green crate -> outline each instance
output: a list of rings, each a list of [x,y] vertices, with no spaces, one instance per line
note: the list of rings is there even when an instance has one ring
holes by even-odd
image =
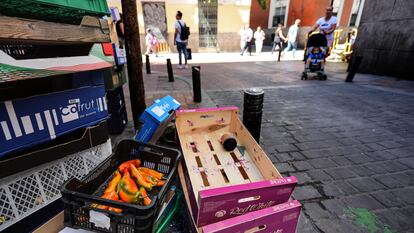
[[[176,197],[175,196],[175,201],[174,205],[168,213],[160,218],[155,224],[155,226],[153,232],[154,233],[163,233],[166,229],[179,209],[181,207],[180,204],[182,195],[182,191],[178,189],[175,189],[175,193]]]
[[[105,15],[110,15],[110,13],[106,0],[0,0],[0,14],[8,16],[43,20],[48,21],[66,23],[75,24],[79,24],[84,16],[92,16],[101,17]]]

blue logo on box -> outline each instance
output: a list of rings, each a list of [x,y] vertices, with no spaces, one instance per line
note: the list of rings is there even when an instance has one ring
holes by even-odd
[[[5,102],[0,104],[0,157],[6,154],[16,150],[47,141],[74,130],[92,125],[104,119],[108,116],[105,95],[105,90],[103,86],[82,88],[62,92]]]

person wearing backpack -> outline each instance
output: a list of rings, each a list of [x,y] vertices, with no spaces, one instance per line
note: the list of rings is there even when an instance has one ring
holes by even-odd
[[[174,41],[174,45],[176,45],[179,56],[179,65],[176,67],[179,69],[184,69],[188,68],[187,61],[188,56],[187,53],[187,45],[189,34],[189,29],[186,25],[186,24],[182,19],[182,12],[178,11],[177,12],[176,17],[175,28]],[[182,65],[182,61],[181,54],[185,55],[184,56],[185,63],[186,64]]]

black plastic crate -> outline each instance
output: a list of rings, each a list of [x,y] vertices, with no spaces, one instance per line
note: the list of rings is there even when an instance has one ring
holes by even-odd
[[[113,90],[111,90],[107,91],[106,99],[107,99],[108,106],[108,110],[111,114],[111,112],[119,111],[120,108],[124,105],[125,105],[125,101],[123,89],[123,88],[122,84],[121,86]]]
[[[62,197],[65,207],[64,213],[65,219],[65,226],[76,228],[82,228],[99,232],[122,233],[152,232],[153,226],[163,201],[167,192],[170,188],[171,184],[175,177],[179,159],[181,158],[181,153],[177,150],[144,143],[132,140],[123,140],[116,146],[116,152],[107,159],[80,181],[74,178],[66,182],[62,187]],[[150,206],[144,206],[113,201],[100,198],[113,173],[121,163],[132,159],[141,159],[141,166],[151,168],[168,175],[165,185],[161,187],[155,187],[148,194],[152,201]],[[90,220],[90,212],[91,210],[103,213],[110,218],[110,228],[108,229],[95,226]],[[122,213],[118,213],[97,209],[91,207],[91,203],[95,203],[122,209]]]
[[[124,104],[119,110],[113,112],[113,111],[108,112],[110,113],[110,115],[108,121],[108,130],[110,134],[121,134],[125,128],[128,122],[128,118],[126,108]]]

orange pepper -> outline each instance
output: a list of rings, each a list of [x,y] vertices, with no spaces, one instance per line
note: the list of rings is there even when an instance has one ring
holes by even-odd
[[[109,207],[109,209],[108,210],[113,212],[120,213],[122,212],[122,209],[113,207]],[[116,201],[123,202],[121,199],[120,201],[117,197]]]
[[[159,180],[165,179],[166,178],[164,174],[156,171],[155,170],[144,167],[140,167],[137,169]]]
[[[119,189],[118,193],[121,200],[127,203],[138,203],[139,199],[141,195],[139,191],[130,191],[127,185],[122,179],[119,184]]]
[[[134,159],[136,160],[130,160],[123,163],[118,167],[118,170],[122,173],[123,173],[125,169],[129,169],[130,165],[130,164],[134,164],[135,167],[139,167],[141,162],[139,159]]]
[[[116,188],[121,178],[121,173],[120,175],[119,171],[115,171],[115,174],[111,181],[109,183],[107,187],[104,192],[105,193],[109,193],[115,191]]]
[[[164,180],[160,180],[162,181],[158,181],[156,185],[157,186],[162,186],[167,182]]]
[[[134,176],[136,180],[139,185],[144,187],[146,190],[151,191],[153,186],[152,184],[146,181],[144,177],[137,169],[132,163],[130,166],[130,167],[132,175]]]
[[[143,199],[143,202],[144,206],[147,206],[151,204],[151,199],[149,198],[147,193],[144,187],[140,187],[140,191]]]
[[[165,180],[163,180],[161,181],[147,174],[142,172],[139,169],[138,172],[139,172],[144,176],[145,180],[155,186],[163,186],[165,184]]]
[[[108,192],[103,194],[101,197],[102,198],[110,200],[118,200],[118,196],[115,191],[111,191],[113,192]],[[106,210],[110,207],[103,205],[97,205],[96,208]]]

